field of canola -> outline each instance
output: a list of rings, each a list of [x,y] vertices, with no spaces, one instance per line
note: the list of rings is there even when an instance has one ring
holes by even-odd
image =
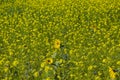
[[[120,80],[120,0],[0,0],[0,80]]]

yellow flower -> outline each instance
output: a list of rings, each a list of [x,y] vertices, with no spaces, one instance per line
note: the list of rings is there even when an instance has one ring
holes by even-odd
[[[20,63],[16,60],[15,61],[14,60],[12,64],[14,65],[12,66],[17,66],[18,63]]]
[[[10,48],[9,50],[9,55],[12,56],[13,54],[13,52]]]
[[[48,78],[45,79],[47,80],[51,80],[49,76]]]
[[[56,49],[60,48],[60,40],[56,39],[54,44],[54,48],[56,48]]]
[[[74,74],[70,74],[70,77],[74,77],[76,75]]]
[[[0,65],[2,65],[3,61],[4,60],[0,60]]]
[[[59,62],[62,63],[65,61],[62,59],[60,59]]]
[[[53,68],[49,66],[45,66],[44,69],[45,72],[52,71],[53,69]]]
[[[120,65],[120,61],[117,61],[116,64],[119,65]]]
[[[42,63],[41,64],[42,69],[45,65],[45,62],[44,62]]]
[[[110,66],[109,68],[109,72],[110,78],[114,80],[116,76],[116,74]]]
[[[61,78],[58,74],[57,78],[60,80],[61,80]]]
[[[47,73],[49,69],[50,71],[50,67],[49,66],[45,66],[45,70]]]
[[[39,73],[38,72],[34,72],[33,76],[36,77],[40,76],[39,75]]]
[[[9,52],[10,56],[13,55],[13,52]]]
[[[96,76],[95,79],[96,80],[101,80],[100,76]]]
[[[6,72],[10,69],[7,67],[6,67],[4,68],[4,72]]]
[[[100,76],[103,74],[99,71],[98,74]]]
[[[53,59],[51,58],[47,58],[46,61],[47,64],[52,64],[53,63]]]
[[[93,68],[94,67],[90,65],[88,68],[88,70],[92,70]]]
[[[107,63],[107,59],[103,59],[102,61],[103,63]]]

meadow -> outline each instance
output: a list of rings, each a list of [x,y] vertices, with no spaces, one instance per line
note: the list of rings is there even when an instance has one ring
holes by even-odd
[[[120,80],[120,0],[0,0],[0,80]]]

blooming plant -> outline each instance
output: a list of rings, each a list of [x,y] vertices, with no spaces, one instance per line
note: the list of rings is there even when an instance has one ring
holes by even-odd
[[[120,80],[120,22],[120,0],[0,0],[0,80]]]

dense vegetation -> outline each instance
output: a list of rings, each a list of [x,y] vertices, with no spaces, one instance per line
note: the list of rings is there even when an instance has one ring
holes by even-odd
[[[0,80],[120,80],[120,0],[0,0]]]

